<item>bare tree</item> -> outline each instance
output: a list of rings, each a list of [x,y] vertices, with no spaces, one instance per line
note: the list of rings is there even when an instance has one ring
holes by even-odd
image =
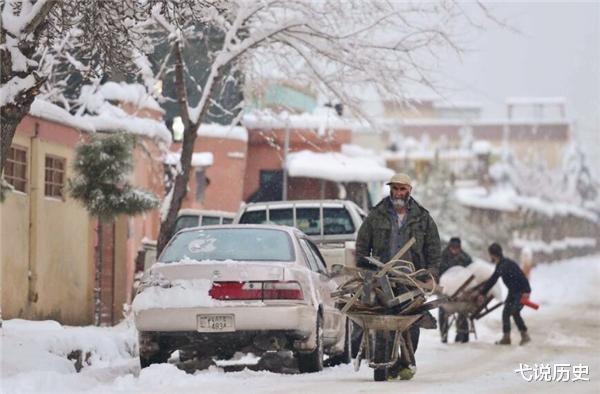
[[[424,3],[370,1],[318,1],[300,0],[294,1],[272,0],[250,1],[239,0],[198,2],[184,1],[163,1],[153,7],[151,27],[163,30],[172,50],[169,54],[174,60],[173,73],[175,80],[179,113],[184,123],[184,134],[179,166],[172,188],[163,204],[158,250],[162,250],[173,232],[177,213],[185,196],[191,168],[192,151],[199,126],[203,122],[221,84],[235,72],[240,72],[249,83],[260,83],[262,77],[284,76],[317,87],[322,93],[357,111],[361,90],[370,89],[389,99],[403,100],[408,84],[430,84],[430,70],[426,66],[437,54],[438,49],[450,46],[456,48],[451,38],[459,22],[469,21],[458,4],[453,2]],[[220,44],[217,49],[204,55],[210,60],[209,73],[203,81],[186,78],[189,68],[186,63],[187,43],[210,31],[219,33]],[[202,92],[197,102],[190,102],[188,94],[191,88]],[[185,86],[190,79],[196,86]]]
[[[32,103],[50,76],[58,70],[67,80],[55,82],[53,89],[59,90],[61,95],[74,86],[79,86],[88,81],[101,78],[107,73],[115,72],[128,73],[136,66],[132,61],[137,35],[133,27],[147,16],[151,5],[133,0],[80,0],[68,1],[46,0],[1,0],[2,20],[0,34],[0,100],[1,132],[0,175],[18,124],[29,111]],[[67,101],[58,99],[54,93],[54,99],[69,109]]]
[[[109,73],[123,78],[132,77],[131,70],[148,66],[147,57],[161,41],[171,47],[167,55],[174,65],[172,70],[167,67],[169,59],[157,62],[159,73],[153,78],[162,78],[171,71],[175,82],[178,107],[185,128],[179,166],[171,190],[163,203],[161,227],[158,242],[160,252],[173,232],[177,212],[185,195],[190,174],[192,152],[199,125],[205,121],[225,82],[243,75],[248,86],[260,84],[263,78],[282,76],[311,85],[324,95],[358,112],[362,91],[374,91],[384,98],[402,101],[411,84],[431,85],[432,67],[444,47],[458,49],[453,40],[455,32],[465,24],[475,26],[472,19],[456,1],[422,2],[307,0],[160,0],[82,0],[67,2],[52,0],[3,0],[2,5],[0,100],[2,120],[2,168],[17,125],[26,114],[44,82],[51,79],[44,93],[74,113],[77,109],[63,92],[72,86],[98,82]],[[189,60],[202,55],[208,63],[206,76],[200,80],[191,75]],[[193,53],[190,42],[210,34],[214,42],[205,54]],[[192,101],[189,92],[198,92],[198,98]]]

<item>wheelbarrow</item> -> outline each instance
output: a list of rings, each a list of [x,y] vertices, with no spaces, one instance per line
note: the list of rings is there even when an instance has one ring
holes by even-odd
[[[378,315],[366,313],[347,313],[348,317],[362,328],[362,337],[358,353],[355,359],[355,371],[359,370],[362,359],[368,360],[368,366],[374,369],[374,381],[386,381],[388,368],[395,364],[398,359],[401,347],[403,356],[410,364],[415,365],[414,352],[408,331],[413,324],[423,317],[423,314],[411,315]],[[379,341],[385,341],[384,345]]]
[[[476,277],[472,274],[458,289],[443,302],[438,306],[450,317],[447,325],[440,322],[440,333],[443,339],[447,337],[449,331],[452,325],[456,323],[458,331],[458,321],[461,316],[468,319],[468,333],[472,333],[476,339],[477,335],[474,321],[479,319],[501,306],[503,302],[498,302],[492,306],[489,305],[493,299],[493,295],[485,295],[483,303],[478,303],[477,299],[481,288],[485,283],[485,281],[472,288],[467,288]]]

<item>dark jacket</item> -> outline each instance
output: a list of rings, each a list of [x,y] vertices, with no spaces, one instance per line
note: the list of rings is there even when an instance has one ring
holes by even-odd
[[[509,292],[509,295],[519,293],[531,293],[530,283],[517,263],[505,257],[502,257],[499,263],[497,263],[494,273],[487,281],[481,291],[484,295],[491,289],[500,277],[501,277]]]
[[[440,271],[441,276],[445,271],[451,267],[456,266],[461,266],[465,267],[472,263],[472,259],[470,255],[469,255],[461,249],[458,255],[452,255],[449,251],[449,247],[446,247],[442,252],[441,256]]]
[[[407,241],[414,236],[417,241],[401,259],[412,261],[417,269],[429,268],[437,278],[439,270],[441,250],[437,226],[426,209],[421,206],[411,197],[408,202],[406,214],[402,226],[398,228],[395,212],[390,198],[388,196],[373,208],[359,229],[356,244],[357,267],[371,269],[375,267],[363,258],[367,256],[377,257],[383,263],[388,262]]]

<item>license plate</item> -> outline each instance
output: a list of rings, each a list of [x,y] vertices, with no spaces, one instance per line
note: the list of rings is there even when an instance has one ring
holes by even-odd
[[[234,315],[197,315],[197,330],[200,332],[231,332],[235,331]]]

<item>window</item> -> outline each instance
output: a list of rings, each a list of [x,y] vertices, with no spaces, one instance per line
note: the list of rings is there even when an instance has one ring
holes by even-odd
[[[313,271],[319,273],[326,274],[326,270],[320,258],[320,254],[315,253],[308,240],[304,239],[299,239],[301,247],[307,259],[309,264],[309,268]]]
[[[199,219],[197,215],[184,215],[186,216],[181,216],[177,218],[175,228],[175,232],[177,232],[182,229],[185,228],[195,227],[199,225]]]
[[[204,199],[205,190],[207,185],[207,179],[205,175],[205,172],[203,168],[197,168],[195,172],[196,186],[195,200],[198,201],[203,201]]]
[[[324,208],[324,235],[339,234],[352,234],[355,230],[352,220],[348,211],[344,208]]]
[[[54,156],[46,155],[45,162],[45,196],[62,198],[63,200],[64,196],[63,192],[65,177],[65,167],[66,159]]]
[[[308,235],[319,235],[321,231],[320,214],[320,209],[317,207],[313,208],[296,208],[296,226],[302,231]]]
[[[203,226],[210,225],[218,225],[220,221],[220,217],[216,216],[203,216],[201,221],[201,225]]]
[[[291,208],[285,209],[271,209],[269,212],[269,222],[279,225],[293,226],[293,212]]]
[[[166,263],[179,261],[187,257],[198,262],[216,260],[220,261],[231,260],[243,262],[256,261],[291,262],[295,260],[295,256],[292,241],[289,235],[283,231],[271,229],[241,228],[233,228],[223,229],[208,228],[177,233],[165,249],[159,260]]]
[[[26,192],[27,180],[27,152],[25,148],[14,146],[12,146],[9,151],[5,167],[5,178],[9,184],[11,184],[17,191]]]
[[[248,211],[243,214],[240,219],[239,223],[242,224],[261,224],[266,223],[266,211],[264,210],[260,210],[256,211]]]

